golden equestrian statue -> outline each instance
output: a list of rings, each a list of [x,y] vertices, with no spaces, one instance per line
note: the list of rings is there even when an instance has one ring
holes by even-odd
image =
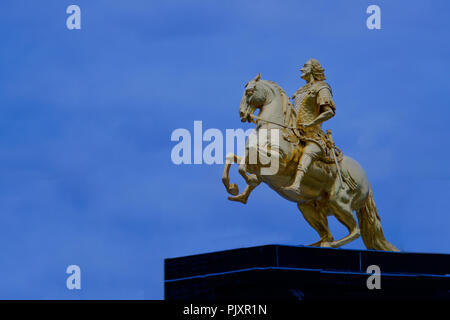
[[[246,203],[251,193],[262,181],[284,198],[297,204],[305,219],[319,234],[320,240],[311,246],[332,247],[337,248],[354,240],[361,236],[367,249],[394,251],[399,250],[386,240],[381,227],[380,220],[373,198],[372,189],[365,172],[358,162],[342,153],[335,145],[331,136],[331,131],[322,132],[321,124],[335,115],[336,107],[333,101],[331,88],[325,81],[324,69],[316,59],[310,59],[303,65],[301,76],[307,83],[297,90],[293,97],[294,105],[281,87],[272,81],[261,79],[261,74],[247,83],[239,108],[241,121],[256,123],[256,128],[247,140],[244,158],[231,153],[227,155],[222,180],[228,192],[232,195],[229,200]],[[349,234],[341,239],[335,241],[329,229],[327,217],[332,215],[348,229]],[[239,172],[248,184],[240,195],[236,184],[230,184],[229,171],[232,163],[239,163]],[[269,159],[278,165],[275,171],[265,170]],[[354,216],[354,210],[358,219],[358,224]],[[253,115],[259,108],[259,115]]]

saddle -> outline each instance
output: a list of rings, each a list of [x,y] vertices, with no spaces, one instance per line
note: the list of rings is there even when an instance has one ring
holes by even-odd
[[[306,135],[302,132],[297,129],[295,129],[290,132],[282,136],[288,141],[298,145],[299,148],[305,145],[307,141],[313,142],[319,146],[322,150],[322,154],[320,158],[316,160],[325,164],[331,164],[335,165],[337,161],[339,163],[343,158],[343,152],[336,146],[332,137],[331,130],[327,130],[326,134],[321,130],[314,133],[315,134]]]

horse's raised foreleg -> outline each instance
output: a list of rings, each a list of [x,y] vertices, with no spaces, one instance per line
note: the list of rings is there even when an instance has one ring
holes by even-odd
[[[253,188],[259,185],[261,181],[260,180],[257,175],[253,174],[248,174],[247,171],[247,165],[245,161],[242,161],[239,166],[238,172],[239,172],[249,186],[253,187]]]
[[[234,154],[231,153],[227,155],[222,180],[228,192],[234,196],[232,197],[228,197],[229,200],[234,201],[240,202],[246,204],[249,196],[253,189],[255,189],[261,182],[258,177],[254,174],[247,174],[246,168],[245,157],[244,159]],[[247,183],[245,190],[241,194],[237,195],[239,192],[238,186],[235,184],[230,185],[229,180],[229,171],[232,163],[239,163],[239,172],[244,179]]]
[[[240,194],[236,196],[230,197],[228,197],[228,200],[239,202],[246,204],[249,196],[252,191],[252,190],[256,188],[256,186],[253,186],[247,185],[244,191]]]
[[[222,177],[222,181],[228,193],[229,193],[235,196],[239,193],[239,189],[237,185],[235,184],[230,184],[229,176],[229,172],[230,168],[233,163],[240,163],[242,158],[232,153],[228,153],[230,154],[227,154],[223,173]]]

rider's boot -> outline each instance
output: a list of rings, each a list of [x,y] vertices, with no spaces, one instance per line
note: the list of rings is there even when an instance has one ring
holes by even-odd
[[[293,183],[289,186],[283,189],[287,192],[289,193],[293,193],[296,195],[300,195],[301,193],[301,185],[303,178],[307,171],[312,161],[312,157],[307,154],[303,154],[299,162],[297,169],[295,178]]]

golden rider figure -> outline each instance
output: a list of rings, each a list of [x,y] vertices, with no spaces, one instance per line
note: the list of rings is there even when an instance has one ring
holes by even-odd
[[[294,101],[294,106],[297,112],[297,129],[300,133],[299,135],[304,144],[303,154],[300,158],[294,181],[291,185],[284,189],[290,193],[301,194],[300,187],[304,176],[312,162],[320,158],[330,151],[327,148],[327,135],[321,130],[321,124],[335,115],[335,105],[332,99],[332,92],[330,87],[325,81],[324,70],[318,60],[314,59],[309,59],[300,70],[302,72],[301,76],[307,83],[302,87],[297,90],[293,97]]]

